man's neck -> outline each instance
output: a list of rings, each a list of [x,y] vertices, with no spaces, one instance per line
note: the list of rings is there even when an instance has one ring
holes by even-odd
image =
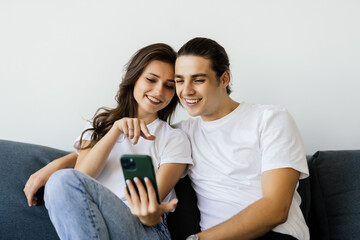
[[[240,104],[232,99],[227,95],[223,100],[217,107],[217,110],[213,112],[215,114],[207,115],[202,115],[201,117],[203,121],[214,121],[224,117],[236,109]]]

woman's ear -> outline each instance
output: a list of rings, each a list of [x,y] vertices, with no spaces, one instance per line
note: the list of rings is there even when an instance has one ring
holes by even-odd
[[[221,87],[226,88],[230,83],[230,71],[227,70],[225,71],[224,72],[220,78],[220,83]]]

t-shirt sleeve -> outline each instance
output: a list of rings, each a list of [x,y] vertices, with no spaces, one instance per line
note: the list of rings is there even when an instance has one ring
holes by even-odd
[[[188,132],[190,128],[190,124],[192,123],[194,119],[192,118],[188,118],[187,120],[183,120],[172,125],[173,128],[180,129],[184,132],[186,133]]]
[[[93,127],[92,124],[92,123],[93,122],[87,121],[83,130],[79,136],[78,136],[73,145],[74,149],[77,153],[79,153],[78,146],[79,148],[80,139],[82,132],[85,131],[85,130]],[[93,131],[91,130],[87,131],[86,131],[83,136],[83,140],[89,140],[90,142]]]
[[[174,163],[193,164],[192,158],[191,155],[191,148],[189,139],[183,131],[179,129],[172,129],[163,148],[161,155],[160,164],[161,165],[165,163]]]
[[[262,172],[273,169],[284,168],[292,168],[300,172],[300,179],[307,178],[309,174],[304,146],[300,133],[293,118],[286,109],[280,108],[264,110],[262,129],[260,131],[260,145],[262,153]]]

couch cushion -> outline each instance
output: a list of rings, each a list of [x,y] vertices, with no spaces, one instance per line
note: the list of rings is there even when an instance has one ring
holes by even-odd
[[[316,153],[309,162],[311,191],[311,205],[310,228],[312,239],[358,239],[360,235],[360,150],[352,151],[321,151]]]
[[[176,209],[173,213],[169,213],[167,218],[170,232],[173,240],[183,240],[188,236],[200,232],[200,225],[199,227],[200,219],[200,214],[199,210],[197,206],[197,199],[196,194],[193,188],[192,189],[191,181],[187,175],[186,177],[179,180],[175,187],[176,194],[179,201]]]
[[[48,216],[45,206],[28,207],[26,198],[23,191],[24,185],[31,174],[44,166],[52,160],[58,158],[67,154],[68,152],[63,151],[47,147],[36,145],[3,140],[0,140],[0,174],[1,178],[0,191],[0,239],[58,239],[56,232]]]

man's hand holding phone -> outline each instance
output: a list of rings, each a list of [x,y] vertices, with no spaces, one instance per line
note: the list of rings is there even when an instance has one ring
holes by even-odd
[[[138,217],[143,224],[147,226],[153,226],[159,223],[163,214],[176,208],[178,200],[173,198],[170,202],[159,204],[156,196],[156,192],[149,178],[145,177],[144,182],[145,180],[146,189],[139,178],[135,177],[134,180],[139,193],[138,195],[132,181],[126,179],[127,189],[125,186],[125,195],[129,205],[132,214]]]

